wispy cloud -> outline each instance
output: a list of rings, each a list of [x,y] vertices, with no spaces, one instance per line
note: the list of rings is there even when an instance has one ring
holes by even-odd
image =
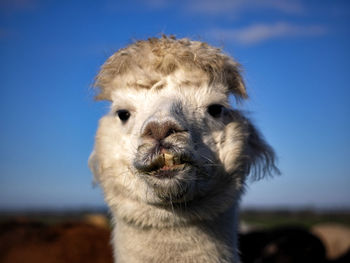
[[[302,37],[300,36],[309,37],[320,36],[326,34],[327,30],[324,26],[316,25],[295,25],[288,23],[283,22],[279,22],[274,24],[257,24],[249,26],[244,28],[236,29],[217,29],[209,31],[209,37],[213,38],[217,40],[236,43],[241,44],[256,44],[265,41],[273,39],[293,37]]]
[[[143,2],[150,7],[155,8],[176,7],[180,6],[180,8],[187,12],[192,13],[196,13],[210,15],[218,15],[225,14],[236,15],[245,11],[258,10],[258,9],[273,10],[279,11],[285,13],[300,13],[304,11],[304,6],[302,5],[300,0],[214,0],[199,0],[183,1],[161,0],[138,0]]]
[[[214,1],[210,0],[194,0],[189,3],[188,7],[190,11],[201,13],[214,15],[223,14],[236,14],[245,11],[255,10],[262,9],[267,9],[279,11],[286,13],[299,13],[303,12],[303,6],[300,1],[296,0],[218,0]]]

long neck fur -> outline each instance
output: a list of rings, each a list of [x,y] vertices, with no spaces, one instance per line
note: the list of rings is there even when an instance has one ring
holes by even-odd
[[[212,220],[204,220],[189,224],[177,225],[162,228],[140,227],[126,222],[119,218],[113,218],[116,222],[113,232],[113,242],[115,257],[115,262],[122,263],[145,262],[208,262],[217,263],[239,262],[237,254],[237,207],[233,206],[229,209]]]

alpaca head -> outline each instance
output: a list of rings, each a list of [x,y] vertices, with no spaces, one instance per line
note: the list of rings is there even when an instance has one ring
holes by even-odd
[[[251,122],[238,111],[230,106],[228,98],[231,93],[238,99],[246,97],[246,91],[240,74],[239,65],[219,50],[200,42],[167,38],[161,38],[137,42],[126,48],[119,51],[107,60],[96,79],[96,84],[99,89],[98,99],[106,99],[111,101],[110,111],[100,121],[94,150],[90,157],[89,164],[96,178],[104,190],[106,201],[116,214],[128,221],[143,225],[163,225],[178,221],[209,219],[226,210],[239,200],[247,175],[254,170],[258,176],[268,173],[274,168],[274,152],[264,141]]]

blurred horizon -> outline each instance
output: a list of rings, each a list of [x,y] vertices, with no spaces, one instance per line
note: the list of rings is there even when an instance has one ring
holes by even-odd
[[[94,206],[79,206],[75,205],[71,206],[35,206],[25,207],[17,206],[5,207],[7,206],[0,207],[0,216],[8,215],[12,216],[19,215],[31,215],[35,214],[39,215],[48,214],[58,215],[73,214],[89,214],[100,213],[109,215],[110,213],[109,207],[104,203]],[[285,214],[292,213],[325,214],[344,214],[349,215],[350,211],[350,207],[346,206],[331,207],[321,206],[294,206],[290,205],[274,206],[267,205],[261,206],[244,205],[239,208],[241,213],[253,212],[260,213],[280,213]]]
[[[349,87],[350,51],[350,2],[345,0],[324,1],[288,0],[235,0],[200,0],[177,2],[166,0],[103,1],[85,1],[1,0],[0,5],[0,76],[1,80],[0,115],[0,210],[94,208],[105,207],[100,187],[93,187],[93,178],[87,166],[87,160],[92,149],[98,120],[108,110],[109,102],[94,102],[91,87],[95,76],[103,62],[117,50],[129,44],[135,39],[144,39],[164,34],[204,41],[221,48],[241,63],[250,99],[239,105],[232,101],[233,107],[238,107],[245,111],[275,150],[279,159],[278,165],[283,174],[255,182],[248,180],[246,192],[242,199],[242,207],[274,208],[346,209],[350,210],[350,177],[348,165],[350,153],[350,91]]]

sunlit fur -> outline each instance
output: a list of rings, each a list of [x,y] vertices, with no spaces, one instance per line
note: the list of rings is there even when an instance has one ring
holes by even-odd
[[[200,42],[165,37],[136,42],[112,55],[103,66],[96,79],[96,85],[99,89],[98,99],[106,99],[111,101],[110,112],[100,120],[96,138],[95,148],[90,157],[89,166],[103,189],[106,201],[110,208],[114,221],[113,243],[116,262],[239,262],[237,247],[237,209],[247,176],[253,172],[256,179],[277,170],[274,164],[274,154],[253,125],[241,112],[231,107],[228,100],[230,93],[239,99],[247,97],[238,63],[217,49]],[[160,143],[146,133],[150,123],[158,125],[160,130],[168,122],[178,129],[161,140],[171,154],[181,156],[186,165],[167,178],[160,178],[145,170],[154,164],[161,155]],[[222,111],[217,116],[211,116],[207,107],[214,104],[223,105]],[[118,117],[117,110],[128,110],[131,115],[127,121],[123,121]]]

